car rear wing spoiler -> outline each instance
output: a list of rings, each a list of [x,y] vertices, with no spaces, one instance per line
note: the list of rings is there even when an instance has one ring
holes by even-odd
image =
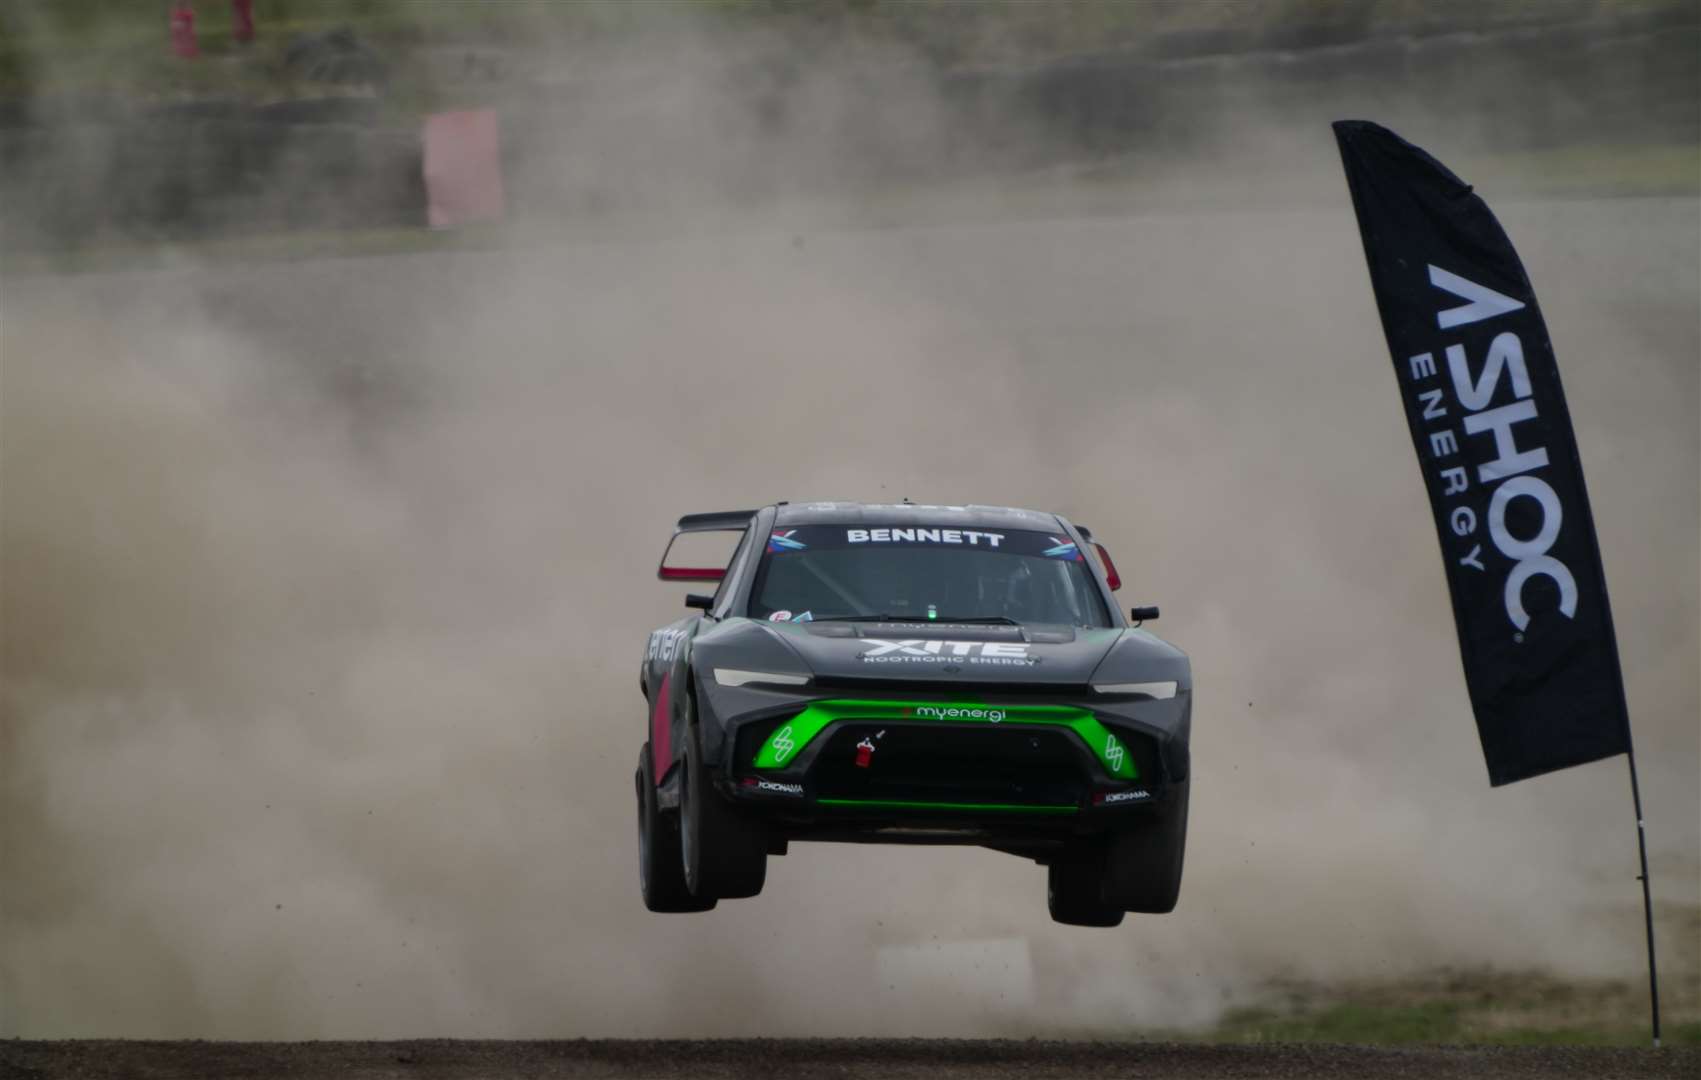
[[[679,582],[717,582],[723,579],[726,571],[724,567],[668,566],[668,555],[680,534],[725,531],[741,532],[748,528],[759,511],[753,510],[736,510],[683,515],[678,521],[660,562],[657,575],[659,580]]]
[[[755,510],[736,510],[689,514],[682,516],[676,524],[676,533],[712,531],[743,531],[759,512]]]

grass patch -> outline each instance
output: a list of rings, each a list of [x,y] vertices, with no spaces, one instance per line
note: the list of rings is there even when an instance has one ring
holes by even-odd
[[[309,230],[195,238],[142,239],[55,249],[10,251],[0,258],[0,275],[30,275],[137,270],[168,269],[186,264],[228,264],[441,251],[488,250],[503,246],[503,234],[496,227],[472,226],[455,231],[404,227],[357,230]]]
[[[1647,985],[1638,981],[1572,981],[1535,973],[1443,971],[1398,982],[1329,984],[1290,982],[1272,987],[1270,1003],[1229,1012],[1208,1036],[1211,1041],[1233,1043],[1317,1043],[1401,1045],[1432,1044],[1527,1046],[1644,1046],[1649,1043]],[[1694,971],[1668,972],[1662,982],[1663,1042],[1673,1046],[1701,1046],[1701,989]]]
[[[1305,1043],[1405,1045],[1598,1046],[1645,1046],[1650,1040],[1650,1031],[1645,1027],[1521,1027],[1487,1030],[1474,1026],[1467,1009],[1453,1004],[1430,1004],[1406,1007],[1345,1004],[1298,1015],[1278,1015],[1267,1011],[1246,1010],[1226,1018],[1212,1040],[1238,1044],[1273,1043]],[[1663,1044],[1675,1046],[1701,1046],[1701,1021],[1664,1025]]]
[[[1575,145],[1549,150],[1481,157],[1469,162],[1470,168],[1463,175],[1485,194],[1499,187],[1521,195],[1552,196],[1615,194],[1626,195],[1692,195],[1701,189],[1701,145],[1691,143],[1667,145]]]
[[[1349,1003],[1287,1015],[1268,1010],[1244,1010],[1226,1017],[1218,1033],[1222,1041],[1241,1043],[1279,1042],[1370,1043],[1455,1043],[1461,1041],[1460,1005],[1449,1003],[1431,1003],[1401,1008]]]

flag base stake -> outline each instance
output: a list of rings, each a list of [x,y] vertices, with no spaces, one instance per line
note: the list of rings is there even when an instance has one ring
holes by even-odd
[[[1643,894],[1648,963],[1653,1047],[1661,1047],[1660,1015],[1650,885],[1645,834],[1645,823],[1642,810],[1634,753],[1632,748],[1627,754],[1634,807],[1636,813],[1641,873],[1639,877]]]

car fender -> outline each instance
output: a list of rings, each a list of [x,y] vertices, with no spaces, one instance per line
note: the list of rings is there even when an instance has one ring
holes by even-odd
[[[683,726],[687,696],[691,693],[690,685],[693,644],[703,622],[702,616],[684,617],[650,634],[640,679],[647,703],[647,734],[657,786],[661,786],[683,754]]]

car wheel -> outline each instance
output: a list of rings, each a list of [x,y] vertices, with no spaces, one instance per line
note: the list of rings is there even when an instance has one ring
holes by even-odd
[[[1167,913],[1173,911],[1178,900],[1184,862],[1190,785],[1182,783],[1161,817],[1115,834],[1108,845],[1105,878],[1105,900],[1125,911],[1140,913]]]
[[[648,911],[670,913],[704,911],[715,907],[715,899],[699,900],[687,888],[683,873],[678,823],[661,814],[657,805],[650,749],[647,743],[641,750],[638,769],[635,775],[639,825],[639,865],[641,894]]]
[[[1123,921],[1124,913],[1120,908],[1105,903],[1101,897],[1104,874],[1102,856],[1095,853],[1061,855],[1048,865],[1048,909],[1054,921],[1069,925],[1095,927],[1115,927]]]
[[[769,843],[766,830],[715,790],[710,771],[703,758],[695,724],[687,728],[686,756],[681,777],[681,857],[684,879],[695,897],[717,899],[757,896],[764,884]]]

